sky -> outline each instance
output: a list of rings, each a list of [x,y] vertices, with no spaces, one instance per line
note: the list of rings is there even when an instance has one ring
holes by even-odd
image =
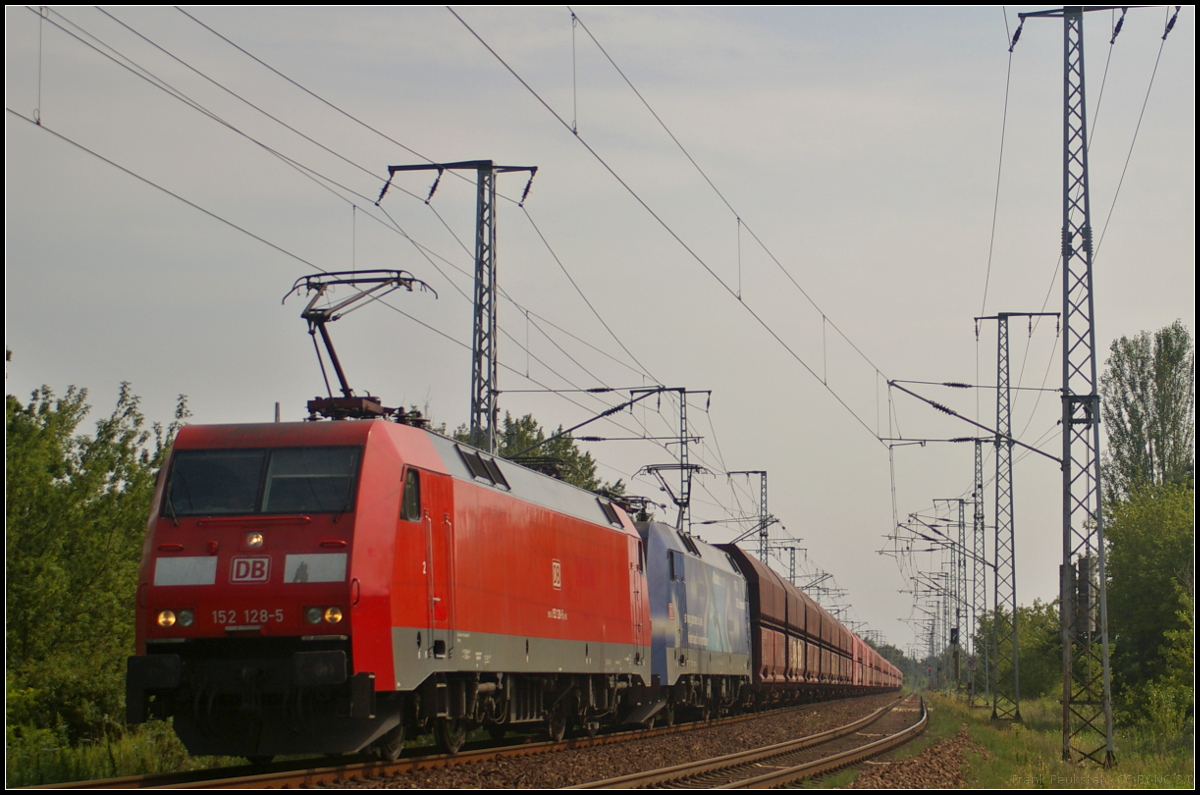
[[[522,8],[110,8],[6,7],[5,280],[6,391],[23,399],[39,385],[88,387],[95,417],[111,412],[121,381],[130,382],[149,421],[168,421],[182,393],[196,423],[254,422],[302,419],[305,401],[326,391],[297,297],[281,301],[297,278],[325,270],[405,269],[432,289],[392,295],[329,326],[352,386],[392,405],[418,406],[452,429],[469,418],[474,175],[447,173],[426,205],[434,172],[401,173],[376,207],[388,166],[484,159],[539,169],[522,208],[525,172],[499,176],[497,263],[501,410],[569,428],[628,398],[627,389],[656,384],[688,390],[689,461],[705,468],[693,485],[692,529],[709,542],[731,541],[758,516],[759,476],[727,473],[766,470],[772,541],[795,548],[806,582],[828,572],[839,592],[820,595],[847,619],[908,650],[921,632],[909,573],[942,569],[943,552],[895,556],[894,525],[913,513],[946,518],[972,490],[972,446],[914,440],[975,436],[976,429],[888,386],[889,379],[933,383],[904,385],[990,427],[995,422],[996,327],[982,315],[1061,311],[1062,21],[1032,18],[1011,56],[1007,45],[1023,8],[603,8]],[[1113,339],[1181,320],[1195,331],[1195,15],[1187,8],[1164,43],[1165,10],[1133,9],[1113,46],[1111,12],[1088,13],[1085,23],[1097,344],[1102,362]],[[1018,601],[1054,599],[1061,553],[1061,474],[1045,456],[1017,454],[1014,475]],[[581,443],[600,463],[599,476],[663,504],[670,498],[642,467],[677,461],[680,405],[667,395],[579,431],[615,441]],[[1062,343],[1052,318],[1010,324],[1013,430],[1019,440],[1058,456]]]

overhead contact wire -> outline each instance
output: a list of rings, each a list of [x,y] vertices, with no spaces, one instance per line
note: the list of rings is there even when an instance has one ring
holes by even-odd
[[[572,135],[649,214],[722,288],[742,306],[769,335],[773,338],[806,370],[818,381],[823,380],[778,334],[765,320],[747,304],[738,298],[735,292],[640,196],[577,132],[572,131]],[[450,12],[499,62],[565,129],[571,130],[571,126],[552,108],[545,101],[502,57],[451,8],[447,7]],[[825,388],[844,409],[874,438],[882,443],[878,435],[828,384],[822,383]]]
[[[242,132],[235,127],[204,108],[194,101],[188,98],[180,92],[172,88],[163,81],[161,81],[157,78],[153,78],[151,82],[155,82],[156,86],[168,91],[197,110],[201,112],[235,132],[255,143],[273,155],[279,158],[292,167],[300,170],[306,176],[315,181],[320,180],[324,180],[330,184],[334,185],[350,194],[358,197],[364,201],[370,201],[370,198],[331,179],[305,166],[267,145]],[[104,13],[118,23],[145,41],[163,52],[189,69],[230,94],[274,121],[294,133],[318,147],[340,159],[359,170],[364,172],[374,177],[373,173],[371,171],[341,155],[333,150],[301,132],[290,125],[283,122],[274,116],[230,89],[209,77],[199,70],[177,57],[173,55],[131,27],[103,9],[99,9]],[[186,16],[187,16],[195,22],[227,43],[240,51],[266,68],[307,93],[345,116],[375,133],[417,156],[429,162],[434,162],[428,158],[405,146],[389,136],[381,132],[370,125],[357,119],[332,103],[325,100],[318,95],[311,91],[272,67],[268,64],[234,43],[226,37],[218,33],[210,27],[201,22],[193,16],[182,9],[178,9]],[[557,257],[553,252],[545,238],[541,234],[540,229],[537,229],[536,225],[533,221],[532,217],[528,217],[531,223],[551,252],[559,266],[563,269],[564,273],[572,283],[572,285],[585,301],[589,307],[617,342],[624,351],[635,361],[645,374],[653,378],[653,376],[646,370],[645,366],[641,363],[615,334],[608,325],[603,320],[596,311],[594,306],[588,300],[579,289],[578,286]],[[434,263],[427,252],[431,252],[427,248],[419,243],[404,231],[389,214],[388,218],[392,223],[398,233],[412,244],[421,254],[435,269],[440,271]],[[463,343],[436,329],[416,319],[399,309],[390,305],[388,306],[399,312],[406,317],[415,321],[420,325],[430,330],[434,331],[440,335],[454,342],[461,347],[468,347]],[[585,371],[588,371],[579,362],[572,357],[556,343],[556,347]],[[569,383],[569,380],[565,378],[539,359],[538,361],[551,372]],[[552,342],[554,342],[553,338],[536,324],[534,324],[540,333]],[[446,274],[442,273],[443,277],[450,281],[455,287],[462,296],[462,292]],[[337,197],[354,205],[354,202],[343,196],[339,196]],[[442,221],[443,225],[446,225],[444,219],[434,210],[436,216]],[[379,219],[374,217],[372,214],[368,213],[377,223],[384,223]],[[507,300],[512,301],[517,307],[521,306],[511,299],[511,297],[506,296]],[[139,74],[139,76],[144,76],[152,74],[145,70],[141,70],[145,72],[145,75]],[[258,238],[247,230],[241,230],[252,236]],[[804,364],[794,352],[791,353],[799,361]],[[505,369],[511,370],[519,375],[520,373],[506,366]],[[605,353],[599,349],[589,345],[589,346],[601,353]],[[457,239],[457,235],[454,235],[455,239],[462,245],[462,241]],[[317,266],[307,263],[312,267],[322,270]],[[786,344],[779,340],[784,347],[787,348]],[[325,184],[320,187],[324,187],[328,190],[330,190]],[[506,332],[504,333],[512,339],[511,335]],[[722,283],[728,291],[728,286]],[[571,335],[573,338],[578,339],[575,335]],[[523,347],[518,343],[516,343],[518,347]],[[450,261],[440,258],[448,263]],[[182,200],[186,202],[182,197],[178,197]],[[202,210],[204,209],[197,206],[197,208]],[[420,198],[411,194],[415,198]],[[717,281],[721,281],[719,276]],[[751,312],[755,315],[757,319],[756,313]],[[407,191],[403,191],[406,193],[411,193]],[[268,241],[268,245],[275,245],[269,243]],[[682,240],[678,241],[682,244]],[[759,323],[762,323],[761,318]],[[853,414],[852,409],[850,414]],[[710,426],[711,424],[711,417],[710,419]],[[333,193],[337,196],[336,192]],[[849,410],[848,406],[845,407]],[[140,66],[138,69],[142,69]],[[453,234],[453,230],[450,230]],[[714,278],[716,275],[714,272]],[[384,214],[387,215],[386,211]]]
[[[151,71],[142,67],[90,33],[86,34],[128,62],[124,63],[108,53],[100,51],[97,47],[81,38],[52,20],[46,20],[61,30],[92,49],[155,86],[216,122],[245,138],[300,172],[323,188],[332,192],[342,200],[354,205],[353,202],[338,194],[319,181],[323,180],[367,202],[371,199],[303,165],[243,132],[190,98],[185,94],[154,75]],[[294,253],[207,209],[113,161],[54,130],[10,108],[6,108],[9,113],[42,128],[56,137],[117,169],[226,225],[279,252],[319,272],[328,272],[323,268]],[[283,126],[338,157],[353,166],[365,171],[363,168],[282,122],[223,86],[176,57],[176,60],[182,64],[257,110]],[[385,301],[381,301],[384,305],[420,326],[442,337],[464,349],[469,350],[469,345],[440,330]],[[438,268],[426,253],[427,249],[410,236],[389,216],[397,232],[414,245],[433,267]],[[116,18],[112,17],[116,21],[141,38],[167,54],[165,50]],[[538,360],[547,370],[566,382],[571,382],[540,359]],[[514,368],[500,363],[503,368],[519,376],[526,377]],[[540,333],[562,350],[545,331],[538,327]],[[69,19],[58,14],[69,24],[78,29],[83,30]],[[620,429],[632,434],[637,433],[614,422]],[[580,363],[563,350],[565,355],[586,371]],[[591,411],[576,401],[568,400],[580,408]],[[544,386],[538,379],[527,378],[530,382]],[[370,217],[378,223],[383,224],[381,220],[368,213]],[[443,273],[442,275],[454,286],[454,282]],[[504,331],[511,340],[511,335]],[[643,435],[647,431],[643,427]],[[576,339],[575,335],[569,335]]]
[[[393,143],[417,157],[428,162],[433,163],[434,161],[426,156],[408,147],[369,124],[366,123],[329,101],[309,89],[251,53],[214,29],[187,12],[180,8],[176,7],[177,9],[191,20],[239,51],[273,73],[317,100],[336,111],[342,115],[386,140]],[[469,255],[471,252],[467,250],[461,239],[454,232],[445,221],[437,210],[430,205],[429,205],[434,214],[443,225],[450,232],[452,236]],[[391,216],[384,212],[405,238],[407,239],[420,249],[425,249],[422,246],[401,230],[399,226]],[[649,375],[645,368],[619,339],[617,339],[618,343],[635,362],[637,362],[639,367]],[[585,301],[596,315],[599,319],[599,316],[595,309],[585,297]],[[420,198],[405,189],[403,192],[419,200]],[[541,234],[539,229],[538,233],[548,247],[546,248],[550,248],[548,243]],[[513,302],[516,306],[520,307],[520,305],[518,304],[505,294],[506,299]],[[512,199],[501,195],[502,198],[520,204]],[[526,214],[529,218],[532,225],[533,223],[532,218],[526,210]],[[573,279],[571,279],[573,285],[578,292],[578,286],[575,284]],[[589,344],[589,346],[602,353],[605,353],[595,348]],[[602,323],[608,328],[607,324],[600,318]],[[357,164],[352,164],[361,169],[362,167]],[[456,176],[460,176],[456,172],[452,172]],[[538,330],[545,335],[545,332],[540,329]],[[575,335],[571,335],[573,338],[578,339]],[[560,267],[562,267],[561,261],[559,261]],[[556,255],[555,255],[556,262],[558,259]],[[613,334],[615,340],[616,338],[615,333],[614,335]],[[355,195],[359,195],[355,191]],[[448,263],[448,260],[443,260]],[[500,291],[503,295],[503,290]],[[580,291],[581,296],[582,298],[582,292]],[[569,279],[571,277],[567,274]],[[565,274],[565,268],[563,268]]]
[[[577,293],[612,338],[639,367],[644,374],[656,382],[660,382],[637,358],[620,339],[599,313],[577,284],[528,212],[528,210],[522,207],[524,213],[530,224],[554,260]]]
[[[739,259],[740,257],[740,230],[743,226],[747,231],[793,285],[825,319],[825,314],[814,300],[750,227],[721,192],[640,92],[633,84],[587,27],[580,18],[579,23],[601,52],[646,108],[735,218],[739,228]],[[829,325],[849,344],[862,359],[878,372],[883,373],[834,322],[828,321]],[[741,301],[741,287],[733,295]],[[578,18],[572,10],[572,18]]]

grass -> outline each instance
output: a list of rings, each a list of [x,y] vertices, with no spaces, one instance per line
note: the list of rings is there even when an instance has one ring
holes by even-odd
[[[133,728],[122,737],[88,741],[72,746],[52,731],[21,726],[8,726],[6,733],[6,788],[23,787],[45,784],[63,784],[82,781],[243,765],[247,762],[241,757],[189,755],[168,722],[152,721]],[[434,745],[433,735],[415,735],[406,742],[406,747],[426,747]],[[490,741],[490,735],[481,727],[468,735],[468,741]]]
[[[172,772],[244,764],[244,759],[229,757],[194,757],[188,754],[169,724],[156,721],[136,727],[120,738],[105,738],[72,746],[62,741],[53,731],[8,726],[6,733],[6,788],[45,784],[55,784],[165,772]]]
[[[1189,725],[1182,734],[1150,730],[1146,727],[1117,730],[1114,743],[1117,764],[1111,768],[1061,762],[1061,706],[1050,700],[1022,701],[1022,723],[992,722],[990,708],[969,708],[963,701],[945,696],[926,693],[926,702],[930,711],[930,724],[922,736],[887,758],[902,759],[917,755],[935,743],[954,736],[965,723],[970,737],[985,751],[969,752],[965,786],[977,789],[1051,788],[1091,789],[1128,788],[1169,788],[1194,789],[1194,727]],[[859,771],[850,769],[800,786],[820,788],[841,788],[854,781]]]
[[[1062,761],[1061,707],[1057,702],[1042,700],[1022,702],[1022,723],[992,723],[989,710],[974,710],[968,715],[964,705],[940,698],[937,702],[962,716],[968,724],[971,737],[988,751],[989,759],[978,753],[970,755],[969,786],[986,788],[1194,788],[1194,753],[1190,727],[1186,736],[1171,738],[1147,728],[1116,730],[1114,740],[1116,765],[1106,768],[1091,764],[1069,764]]]

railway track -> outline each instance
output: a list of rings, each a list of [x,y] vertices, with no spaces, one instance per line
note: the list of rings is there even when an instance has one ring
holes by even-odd
[[[570,787],[576,789],[598,789],[652,787],[693,788],[766,788],[779,786],[798,779],[824,774],[899,747],[924,730],[927,719],[923,698],[919,702],[919,717],[915,723],[899,728],[891,726],[883,737],[863,743],[867,737],[862,730],[891,715],[914,709],[902,707],[900,703],[911,703],[911,697],[844,726],[811,736],[708,760],[679,765]],[[892,722],[907,723],[905,719]]]
[[[740,723],[764,718],[764,712],[728,718],[647,730],[643,729],[602,735],[594,739],[579,737],[556,743],[527,741],[517,745],[480,747],[449,756],[441,754],[409,755],[393,763],[361,761],[359,757],[348,757],[334,765],[323,759],[275,763],[266,767],[247,766],[48,785],[57,788],[95,789],[182,788],[229,788],[233,789],[318,786],[354,786],[358,783],[398,777],[436,769],[484,763],[505,758],[550,754],[559,751],[583,749],[721,727],[731,728]],[[862,730],[866,723],[860,720],[839,728],[843,734]],[[868,716],[868,720],[877,720],[885,709]],[[824,732],[817,737],[826,737],[831,732]],[[613,785],[609,786],[639,786],[635,784]]]
[[[594,738],[580,737],[559,741],[529,741],[516,745],[482,747],[463,751],[456,755],[434,754],[405,756],[395,762],[357,761],[359,757],[351,756],[344,762],[336,765],[322,764],[278,762],[263,766],[244,765],[237,767],[132,776],[109,779],[40,785],[32,788],[105,789],[178,788],[254,788],[340,785],[362,780],[390,777],[427,769],[473,764],[503,757],[521,757],[630,741],[701,729],[735,724],[762,716],[758,713],[664,727],[602,734]]]

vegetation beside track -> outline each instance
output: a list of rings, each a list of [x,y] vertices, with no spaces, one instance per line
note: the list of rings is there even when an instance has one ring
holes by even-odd
[[[970,708],[961,700],[935,694],[926,695],[931,718],[926,733],[887,758],[895,761],[918,755],[940,741],[954,737],[964,725],[976,750],[968,752],[964,787],[980,789],[1047,788],[1091,789],[1096,788],[1194,788],[1194,723],[1190,718],[1182,728],[1146,722],[1116,731],[1116,766],[1107,769],[1092,765],[1070,765],[1061,761],[1061,706],[1052,700],[1021,701],[1022,723],[992,722],[990,708]],[[853,769],[827,777],[815,786],[822,788],[844,787],[852,783],[861,772]]]
[[[229,757],[194,757],[189,755],[168,723],[153,721],[130,729],[121,735],[102,736],[95,740],[87,739],[73,743],[59,732],[22,726],[8,726],[6,733],[6,789],[44,784],[55,784],[167,772],[195,770],[244,764],[245,760]]]

